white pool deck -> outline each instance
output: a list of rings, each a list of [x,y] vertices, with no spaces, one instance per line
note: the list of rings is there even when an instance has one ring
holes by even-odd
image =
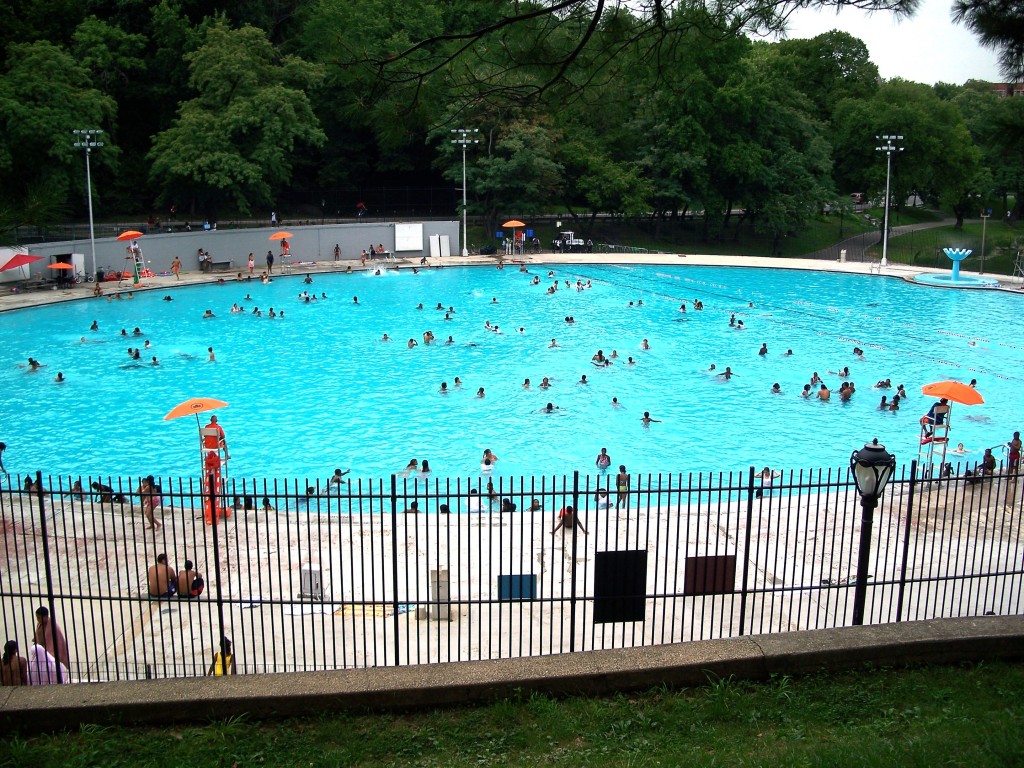
[[[304,513],[243,513],[218,526],[221,579],[216,580],[212,531],[192,509],[164,508],[161,531],[148,530],[138,507],[110,508],[70,502],[46,515],[47,527],[60,535],[49,551],[56,593],[89,596],[57,599],[56,606],[70,643],[74,681],[201,675],[209,663],[219,628],[215,597],[218,587],[226,600],[224,624],[235,642],[239,672],[303,670],[511,657],[734,636],[755,633],[848,625],[855,587],[840,582],[856,570],[861,510],[854,491],[829,492],[771,496],[761,500],[703,495],[691,507],[651,506],[639,495],[621,512],[582,508],[589,535],[552,536],[554,498],[541,513],[436,515]],[[875,512],[871,572],[866,611],[866,621],[892,621],[901,602],[903,619],[1022,612],[1022,497],[1015,477],[998,476],[973,487],[960,480],[917,484],[913,502],[903,495]],[[47,591],[39,514],[5,486],[0,504],[5,530],[0,579],[5,596],[2,612],[7,631],[25,649],[30,641],[33,611]],[[647,551],[647,585],[648,597],[643,621],[595,625],[592,600],[572,600],[574,567],[576,596],[594,595],[594,564],[600,552]],[[763,267],[838,271],[908,279],[925,269],[812,260],[666,254],[541,254],[525,256],[526,265],[598,262]],[[697,555],[736,555],[736,585],[745,573],[748,588],[762,593],[742,600],[739,595],[683,596],[686,559]],[[147,599],[144,574],[160,551],[178,568],[189,557],[207,579],[206,593],[197,601]],[[0,311],[89,296],[91,285],[66,290],[0,295]],[[538,602],[496,602],[498,575],[536,575]],[[126,290],[157,290],[214,281],[221,276],[184,272],[181,280],[158,276]],[[327,601],[299,599],[302,566],[318,567]],[[448,571],[450,606],[434,605],[433,571]],[[292,275],[339,271],[338,261],[317,265],[293,264]],[[495,257],[445,258],[445,266],[496,264]],[[908,571],[901,575],[905,541]]]

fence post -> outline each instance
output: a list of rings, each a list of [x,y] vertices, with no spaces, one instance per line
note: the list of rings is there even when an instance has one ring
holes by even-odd
[[[910,485],[908,495],[907,506],[905,512],[905,520],[904,539],[902,551],[901,564],[896,615],[896,622],[900,622],[902,618],[909,548],[914,501],[917,478],[917,460],[913,459],[910,466]]]
[[[214,552],[215,585],[219,630],[219,637],[218,646],[221,650],[220,655],[222,668],[221,673],[224,677],[228,674],[227,661],[227,655],[223,641],[226,636],[225,631],[219,550],[218,521],[220,514],[217,504],[216,491],[216,482],[214,473],[210,472],[207,477],[208,483],[207,490],[209,494],[209,508],[212,513],[212,533]],[[235,654],[237,650],[233,648],[231,653]]]
[[[61,661],[57,639],[58,635],[56,627],[62,626],[57,621],[53,588],[52,572],[46,518],[45,498],[42,486],[42,474],[37,469],[36,478],[36,490],[38,498],[41,532],[43,543],[44,564],[46,584],[47,600],[52,634],[54,642],[54,654],[56,658],[56,669],[57,683],[62,685]]]
[[[573,476],[572,506],[574,511],[572,530],[572,555],[570,565],[570,652],[574,652],[576,648],[576,612],[577,598],[576,594],[577,582],[577,569],[576,565],[577,559],[577,531],[580,512],[578,503],[579,481],[579,472],[575,469]]]
[[[748,472],[747,495],[747,519],[744,549],[744,556],[741,587],[741,601],[739,623],[739,636],[744,635],[748,592],[748,580],[749,570],[753,501],[755,492],[754,487],[755,468],[751,465]]]
[[[394,662],[395,666],[399,666],[399,638],[400,628],[398,598],[399,580],[398,563],[397,528],[397,479],[395,474],[391,474],[391,484],[392,550],[393,606],[394,652],[395,650]]]

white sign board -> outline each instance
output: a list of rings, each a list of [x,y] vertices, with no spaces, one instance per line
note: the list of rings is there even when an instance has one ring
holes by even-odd
[[[395,252],[410,251],[415,251],[419,252],[423,250],[423,227],[422,223],[395,223]]]

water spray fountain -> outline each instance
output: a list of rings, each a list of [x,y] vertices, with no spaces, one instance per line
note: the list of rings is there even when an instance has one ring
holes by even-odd
[[[971,275],[962,275],[960,271],[960,263],[974,252],[970,249],[960,248],[943,248],[943,251],[952,263],[951,274],[940,274],[926,273],[915,275],[914,281],[923,284],[937,286],[959,288],[982,288],[995,287],[999,285],[999,281],[995,279]]]

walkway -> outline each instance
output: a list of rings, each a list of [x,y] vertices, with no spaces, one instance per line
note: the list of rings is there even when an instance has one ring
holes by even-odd
[[[853,262],[868,262],[867,249],[878,244],[881,236],[880,230],[871,230],[846,239],[815,252],[807,254],[802,258],[810,259],[839,261],[840,250],[846,250],[846,260]],[[890,239],[911,232],[937,228],[954,223],[955,219],[947,218],[936,222],[928,222],[899,226],[890,228]],[[919,267],[916,271],[923,271]]]

